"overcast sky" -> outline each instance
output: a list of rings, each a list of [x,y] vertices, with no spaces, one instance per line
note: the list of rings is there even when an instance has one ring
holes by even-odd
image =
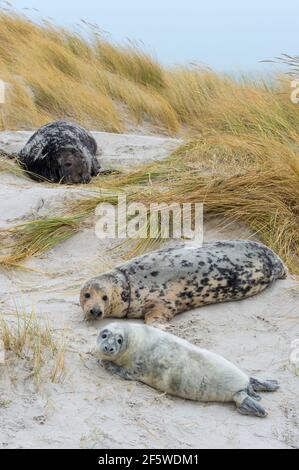
[[[108,32],[115,41],[122,41],[127,38],[141,40],[149,51],[153,52],[164,64],[175,64],[196,61],[222,71],[262,71],[269,66],[258,62],[262,60],[272,58],[283,53],[299,55],[298,35],[299,27],[299,0],[249,0],[245,2],[238,0],[79,0],[13,0],[12,4],[19,9],[26,7],[39,9],[40,16],[53,18],[58,23],[72,28],[82,19],[97,23],[104,30]],[[30,10],[26,13],[35,16],[36,14]]]

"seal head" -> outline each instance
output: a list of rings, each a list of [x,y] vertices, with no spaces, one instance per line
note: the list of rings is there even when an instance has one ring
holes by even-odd
[[[122,327],[118,332],[117,325],[114,327],[110,324],[109,327],[104,328],[100,331],[97,342],[98,349],[103,360],[112,360],[112,361],[119,358],[122,353],[127,349],[128,341],[128,336]]]
[[[54,182],[68,184],[89,183],[92,176],[96,176],[100,171],[100,165],[96,157],[98,149],[97,144],[93,136],[83,128],[76,124],[63,121],[56,121],[43,126],[34,133],[20,152],[18,156],[18,161],[30,175],[34,179],[41,180],[45,179]]]
[[[130,302],[129,288],[125,277],[121,272],[113,271],[87,281],[82,288],[80,294],[80,303],[86,320],[102,319],[108,317],[116,317],[123,318],[127,313]]]
[[[76,148],[72,147],[66,147],[60,149],[59,153],[52,155],[52,160],[53,162],[57,161],[57,166],[56,170],[57,172],[56,179],[65,184],[76,184],[80,183],[85,184],[89,183],[91,180],[91,172],[92,158],[85,149]]]

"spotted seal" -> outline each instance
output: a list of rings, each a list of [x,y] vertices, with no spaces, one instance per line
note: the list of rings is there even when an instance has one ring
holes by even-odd
[[[90,182],[92,176],[96,176],[100,171],[100,166],[96,157],[97,149],[97,144],[93,136],[84,129],[78,125],[64,121],[55,121],[42,127],[34,133],[19,154],[18,159],[22,166],[36,179],[45,179],[52,182],[69,184],[86,183]]]
[[[257,242],[245,240],[236,241],[215,241],[207,243],[200,247],[185,247],[164,249],[140,256],[125,263],[106,273],[87,281],[81,290],[80,301],[86,319],[90,319],[110,317],[121,318],[144,318],[146,323],[164,323],[180,313],[203,305],[243,299],[261,292],[275,280],[286,276],[286,268],[280,259],[272,250]]]
[[[217,354],[195,346],[190,343],[171,334],[147,325],[138,325],[131,322],[114,322],[103,328],[100,332],[97,343],[97,352],[102,364],[106,369],[119,375],[124,379],[140,381],[161,391],[181,398],[205,402],[235,402],[239,413],[263,417],[268,414],[258,402],[261,398],[256,392],[263,391],[276,391],[279,387],[278,382],[274,380],[261,381],[255,378],[250,378],[233,364]]]

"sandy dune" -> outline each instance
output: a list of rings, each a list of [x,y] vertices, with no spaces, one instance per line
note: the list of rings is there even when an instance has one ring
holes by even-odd
[[[40,391],[36,391],[32,379],[26,377],[21,359],[12,371],[8,364],[0,366],[0,448],[182,448],[282,448],[299,447],[299,413],[298,408],[299,378],[289,364],[292,340],[299,339],[299,283],[294,277],[279,281],[260,295],[244,301],[222,304],[201,308],[177,317],[169,330],[203,347],[216,351],[234,362],[251,375],[278,379],[281,383],[281,391],[263,396],[263,403],[270,413],[266,420],[241,416],[232,405],[194,403],[163,395],[139,383],[123,381],[100,368],[96,360],[89,352],[95,344],[99,323],[88,324],[83,321],[78,299],[79,286],[88,277],[104,270],[120,261],[120,252],[110,252],[115,242],[97,240],[93,227],[86,226],[83,231],[44,255],[26,262],[26,266],[35,269],[30,271],[0,269],[0,304],[6,318],[12,321],[16,303],[30,311],[33,305],[39,315],[48,318],[57,335],[64,335],[69,344],[66,360],[66,379],[60,384],[44,383]],[[3,172],[0,176],[0,227],[6,226],[46,214],[67,198],[75,198],[82,189],[59,188],[38,183]],[[95,133],[103,152],[101,159],[105,168],[162,158],[180,142],[169,138]],[[216,220],[205,223],[205,239],[249,237],[250,233],[242,227],[232,223],[229,229],[219,231]],[[12,152],[18,151],[30,133],[24,132],[0,134],[0,147]]]

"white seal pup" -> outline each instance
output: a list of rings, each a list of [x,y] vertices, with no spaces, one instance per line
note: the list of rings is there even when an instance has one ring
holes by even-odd
[[[97,342],[97,353],[103,366],[108,370],[128,380],[137,380],[161,391],[181,398],[205,402],[235,402],[239,412],[243,414],[264,417],[268,414],[258,402],[261,398],[256,392],[261,391],[276,391],[279,387],[278,382],[274,380],[261,381],[255,378],[251,378],[233,364],[217,354],[195,346],[190,343],[171,334],[153,327],[125,322],[114,322],[101,329]]]
[[[90,182],[92,176],[96,176],[100,171],[100,166],[96,157],[97,149],[97,143],[91,134],[78,125],[64,121],[57,121],[48,124],[42,127],[34,133],[19,154],[18,160],[25,169],[36,179],[45,179],[53,182],[69,184],[86,183]]]
[[[146,254],[131,260],[106,273],[87,281],[81,290],[80,301],[86,319],[91,319],[111,317],[118,318],[144,318],[146,324],[164,323],[171,319],[177,314],[203,305],[243,299],[261,292],[275,280],[286,277],[286,268],[280,259],[272,250],[257,242],[245,240],[236,241],[215,241],[207,243],[200,247],[184,247],[164,249]]]

